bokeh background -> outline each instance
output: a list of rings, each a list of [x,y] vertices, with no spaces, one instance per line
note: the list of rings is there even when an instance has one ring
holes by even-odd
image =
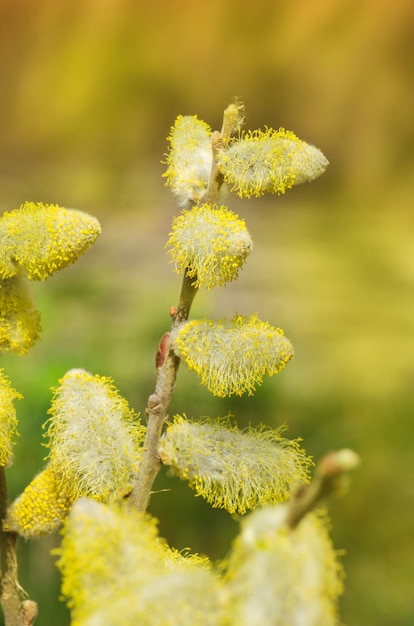
[[[335,546],[345,551],[346,592],[341,601],[342,621],[349,626],[412,626],[414,622],[413,372],[414,368],[414,38],[414,3],[410,0],[276,0],[191,2],[184,0],[0,0],[0,211],[13,210],[26,200],[56,203],[89,211],[101,221],[103,232],[96,244],[78,263],[33,288],[43,323],[43,338],[26,357],[2,357],[2,365],[24,397],[18,404],[21,435],[16,445],[15,462],[8,474],[12,499],[43,465],[42,431],[54,385],[71,366],[111,376],[135,409],[142,412],[154,384],[154,356],[159,337],[169,326],[168,306],[177,302],[180,283],[163,250],[177,208],[161,178],[168,131],[177,114],[196,114],[217,129],[224,109],[235,95],[245,101],[248,128],[285,127],[322,149],[331,162],[326,174],[313,184],[295,188],[284,196],[245,200],[229,196],[228,205],[246,220],[256,246],[237,283],[197,296],[192,315],[215,317],[253,313],[284,329],[296,348],[295,358],[282,374],[266,381],[253,398],[217,401],[199,386],[197,378],[181,367],[171,410],[193,416],[234,414],[240,423],[287,424],[289,437],[302,437],[304,447],[317,461],[329,448],[352,447],[363,458],[347,495],[330,501]],[[150,511],[159,517],[161,533],[178,548],[187,547],[223,559],[237,530],[237,521],[223,511],[212,510],[180,481],[161,475]],[[20,544],[21,583],[40,604],[39,626],[68,626],[70,614],[58,599],[59,579],[50,552],[58,537]]]

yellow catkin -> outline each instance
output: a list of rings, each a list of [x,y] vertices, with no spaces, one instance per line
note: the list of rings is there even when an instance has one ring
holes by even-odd
[[[13,447],[13,441],[16,434],[17,426],[17,418],[13,400],[23,398],[17,391],[12,388],[9,380],[1,369],[0,371],[0,466],[6,466],[11,463]]]
[[[70,483],[77,496],[89,496],[101,501],[129,491],[133,477],[139,468],[142,442],[145,435],[145,428],[127,402],[119,393],[111,379],[97,375],[93,375],[81,369],[73,369],[66,373],[55,390],[46,434],[49,439],[50,454],[49,458],[54,467],[58,467],[61,474]]]
[[[281,435],[281,429],[272,429],[263,427],[240,429],[227,418],[205,419],[196,422],[176,415],[173,422],[168,424],[167,429],[160,442],[159,454],[164,464],[169,465],[174,473],[188,482],[191,487],[214,507],[224,508],[231,513],[237,512],[243,514],[259,505],[270,503],[284,502],[300,485],[309,481],[308,471],[311,460],[307,458],[298,441],[285,439]]]
[[[81,211],[40,203],[26,202],[19,209],[4,213],[0,220],[0,277],[7,278],[23,273],[31,280],[45,280],[48,276],[74,262],[93,244],[101,231],[99,222],[93,217]]]
[[[240,626],[302,626],[339,626],[337,600],[343,589],[343,571],[329,537],[326,516],[319,512],[308,513],[295,529],[290,530],[285,523],[289,505],[280,505],[257,510],[243,520],[241,530],[234,543],[228,561],[226,575],[229,613],[233,624]]]
[[[208,288],[224,285],[228,282],[237,279],[239,272],[252,248],[252,241],[243,220],[224,206],[219,206],[204,204],[191,210],[185,210],[174,220],[167,246],[171,259],[175,264],[177,273],[187,272],[187,276],[193,280],[193,286],[197,287],[204,286]]]
[[[67,515],[74,499],[74,495],[69,484],[65,481],[48,465],[43,471],[36,476],[10,507],[7,519],[7,526],[27,538],[35,538],[55,532],[60,526]]]
[[[11,352],[20,355],[25,354],[34,344],[39,337],[41,329],[40,318],[40,314],[34,306],[31,296],[30,289],[30,285],[24,276],[15,276],[8,279],[0,279],[0,352]]]
[[[58,551],[59,559],[57,564],[62,574],[62,592],[72,609],[72,626],[91,626],[98,623],[107,626],[129,626],[134,623],[141,626],[168,625],[193,626],[198,623],[207,626],[221,625],[220,580],[211,570],[208,561],[194,555],[181,555],[170,549],[158,535],[155,520],[147,516],[138,515],[129,510],[92,501],[83,498],[75,504],[65,525],[63,541]]]
[[[164,175],[166,179],[166,185],[169,186],[181,205],[197,202],[201,199],[207,188],[212,164],[211,133],[210,127],[196,116],[178,116],[168,138],[170,146],[166,161],[167,169]]]
[[[293,346],[284,335],[283,331],[259,320],[255,314],[249,317],[237,315],[230,320],[223,319],[216,322],[212,320],[193,320],[182,325],[171,337],[178,353],[190,369],[196,372],[205,386],[216,396],[223,397],[232,395],[253,394],[256,385],[260,384],[266,374],[271,376],[280,372],[293,356]]]
[[[244,132],[239,139],[233,139],[219,154],[219,165],[225,180],[229,184],[232,191],[236,191],[240,197],[260,196],[266,193],[282,194],[294,185],[313,180],[322,174],[328,165],[328,161],[321,151],[315,147],[301,140],[292,132],[282,128],[278,130],[269,129]]]

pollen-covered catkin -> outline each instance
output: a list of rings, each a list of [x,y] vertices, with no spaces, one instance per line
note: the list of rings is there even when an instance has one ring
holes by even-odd
[[[288,505],[278,505],[257,510],[243,520],[241,531],[235,541],[229,557],[226,575],[229,607],[232,623],[243,626],[339,626],[337,600],[343,590],[342,579],[342,570],[328,534],[326,516],[313,512],[306,515],[296,528],[290,529],[285,525]]]
[[[178,273],[187,272],[187,276],[193,280],[193,287],[204,286],[208,288],[222,286],[231,281],[237,279],[239,272],[252,248],[252,240],[243,220],[224,206],[212,206],[208,204],[204,204],[191,210],[184,210],[173,222],[172,231],[166,246]]]
[[[92,374],[80,369],[74,369],[67,372],[56,389],[50,412],[51,416],[46,434],[49,438],[50,462],[72,486],[77,497],[88,496],[105,501],[110,496],[121,495],[131,489],[131,481],[139,466],[141,454],[141,446],[145,433],[145,428],[139,421],[125,399],[120,396],[111,379]]]
[[[207,188],[212,164],[211,129],[204,121],[200,120],[195,116],[178,116],[168,138],[170,146],[166,161],[167,169],[164,175],[166,179],[166,185],[170,187],[181,206],[197,202],[201,199]]]
[[[266,193],[282,194],[294,185],[313,180],[322,174],[328,165],[328,161],[321,151],[315,147],[301,140],[292,131],[267,129],[266,131],[257,130],[243,133],[240,139],[233,139],[219,154],[219,166],[224,176],[224,180],[229,184],[232,191],[236,191],[240,197],[260,196]]]
[[[97,219],[84,212],[72,209],[66,209],[59,206],[39,203],[27,202],[18,209],[4,214],[0,219],[0,277],[7,278],[23,273],[31,280],[45,280],[48,276],[74,262],[93,244],[101,231],[100,225]]]
[[[134,623],[143,626],[163,626],[167,624],[218,626],[222,623],[221,592],[221,581],[211,570],[206,559],[175,554],[157,534],[155,520],[148,516],[134,515],[131,511],[81,498],[76,502],[65,525],[63,541],[57,552],[60,557],[57,564],[62,574],[62,592],[70,602],[73,626],[129,626]]]
[[[54,471],[49,463],[30,483],[19,497],[10,506],[6,523],[8,528],[17,532],[26,538],[35,538],[55,532],[60,526],[67,515],[74,500],[74,495],[70,483],[64,480]]]
[[[9,380],[1,368],[0,371],[0,465],[4,467],[10,464],[12,459],[13,445],[14,438],[17,430],[17,419],[14,404],[14,400],[22,397],[11,385]]]
[[[25,276],[14,276],[7,279],[0,278],[0,352],[10,352],[19,355],[23,355],[32,347],[39,337],[41,329],[40,316],[39,312],[35,307],[32,300],[29,281]]]
[[[284,502],[300,485],[309,481],[308,469],[311,461],[300,447],[298,441],[282,438],[280,430],[261,427],[241,430],[227,418],[205,419],[195,422],[176,415],[173,422],[168,424],[167,429],[160,441],[159,454],[164,464],[169,465],[174,473],[188,482],[191,487],[214,507],[224,508],[231,513],[237,512],[243,514],[259,505],[270,503]]]
[[[201,379],[201,384],[206,386],[214,395],[221,397],[229,396],[233,394],[240,395],[244,393],[253,394],[256,386],[261,383],[265,374],[272,376],[282,370],[286,364],[293,356],[293,346],[284,335],[283,331],[259,320],[255,314],[249,317],[236,315],[230,320],[193,320],[185,323],[171,334],[171,340],[178,354],[186,363],[188,367],[196,372]]]

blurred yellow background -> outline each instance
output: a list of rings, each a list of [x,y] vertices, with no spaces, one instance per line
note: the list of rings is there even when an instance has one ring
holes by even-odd
[[[282,327],[296,348],[295,358],[281,375],[266,381],[253,398],[217,401],[201,388],[196,377],[181,368],[171,411],[194,416],[234,414],[240,423],[288,424],[288,436],[303,437],[304,448],[318,460],[329,448],[353,447],[363,459],[347,495],[330,502],[335,546],[345,549],[346,593],[341,603],[343,622],[349,626],[410,626],[414,625],[413,582],[414,564],[413,409],[414,337],[414,3],[410,0],[277,0],[191,2],[183,0],[0,0],[0,211],[13,210],[26,200],[55,203],[88,211],[101,221],[103,232],[95,247],[75,265],[34,288],[43,323],[43,340],[24,358],[4,357],[2,365],[25,399],[18,404],[21,434],[9,475],[11,498],[17,495],[43,464],[41,429],[51,398],[50,388],[72,366],[111,376],[136,410],[143,412],[154,383],[154,357],[158,340],[169,324],[168,307],[177,301],[180,284],[163,250],[176,207],[161,177],[169,129],[178,114],[196,114],[217,129],[224,109],[235,95],[246,104],[246,128],[285,127],[321,149],[331,162],[326,174],[315,182],[289,191],[285,196],[246,200],[228,195],[228,206],[245,219],[256,246],[236,284],[197,296],[193,316],[219,317],[257,312],[261,318]],[[161,519],[160,530],[178,548],[187,547],[223,559],[238,525],[223,511],[213,511],[180,482],[160,476],[150,510]],[[68,612],[58,600],[58,577],[48,552],[57,538],[21,545],[21,582],[40,604],[39,626],[69,624]]]

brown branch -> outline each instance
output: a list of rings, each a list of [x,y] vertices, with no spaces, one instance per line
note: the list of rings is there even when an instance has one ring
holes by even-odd
[[[206,190],[201,199],[200,203],[203,204],[207,203],[212,205],[217,200],[221,187],[224,181],[224,178],[218,167],[217,158],[218,151],[219,151],[223,144],[223,138],[221,132],[215,131],[212,136],[212,148],[213,158],[209,182]]]
[[[37,606],[35,602],[26,600],[22,603],[21,599],[25,594],[18,582],[18,574],[16,548],[17,540],[17,534],[3,529],[3,525],[6,519],[8,503],[8,496],[6,479],[4,466],[0,466],[0,549],[1,569],[0,600],[4,614],[5,626],[31,626],[36,618],[37,612]],[[29,607],[30,603],[30,611],[25,610]]]
[[[168,337],[164,335],[157,356],[157,376],[154,394],[149,397],[146,411],[147,419],[147,430],[143,448],[143,455],[139,471],[131,493],[128,498],[129,506],[140,512],[144,512],[148,506],[153,483],[162,466],[161,460],[158,454],[159,441],[164,424],[168,417],[167,412],[175,383],[180,360],[168,345]],[[218,167],[217,153],[225,144],[240,125],[241,115],[240,105],[231,104],[224,112],[221,132],[215,131],[212,136],[212,149],[213,157],[209,183],[201,203],[216,203],[223,181],[223,176]],[[188,319],[193,300],[198,290],[194,285],[197,277],[190,278],[185,271],[178,307],[171,307],[172,323],[172,330]]]
[[[203,203],[213,204],[217,201],[221,187],[225,179],[218,166],[218,155],[220,150],[224,148],[231,137],[238,129],[240,125],[242,117],[241,113],[243,106],[236,104],[230,104],[224,112],[221,132],[215,131],[212,135],[212,153],[213,157],[211,171],[208,186],[200,202]]]
[[[150,499],[151,489],[156,477],[162,466],[161,460],[158,454],[159,441],[164,423],[168,418],[167,412],[175,383],[180,360],[168,344],[162,348],[166,352],[158,368],[155,389],[154,393],[149,397],[146,411],[147,419],[147,430],[143,448],[143,454],[139,472],[132,491],[128,499],[128,505],[140,512],[144,512],[147,508]],[[184,275],[179,304],[177,308],[172,308],[173,316],[172,329],[188,319],[193,300],[197,292],[197,288],[193,286],[194,278],[190,279],[186,271]],[[164,337],[163,342],[168,341]]]

